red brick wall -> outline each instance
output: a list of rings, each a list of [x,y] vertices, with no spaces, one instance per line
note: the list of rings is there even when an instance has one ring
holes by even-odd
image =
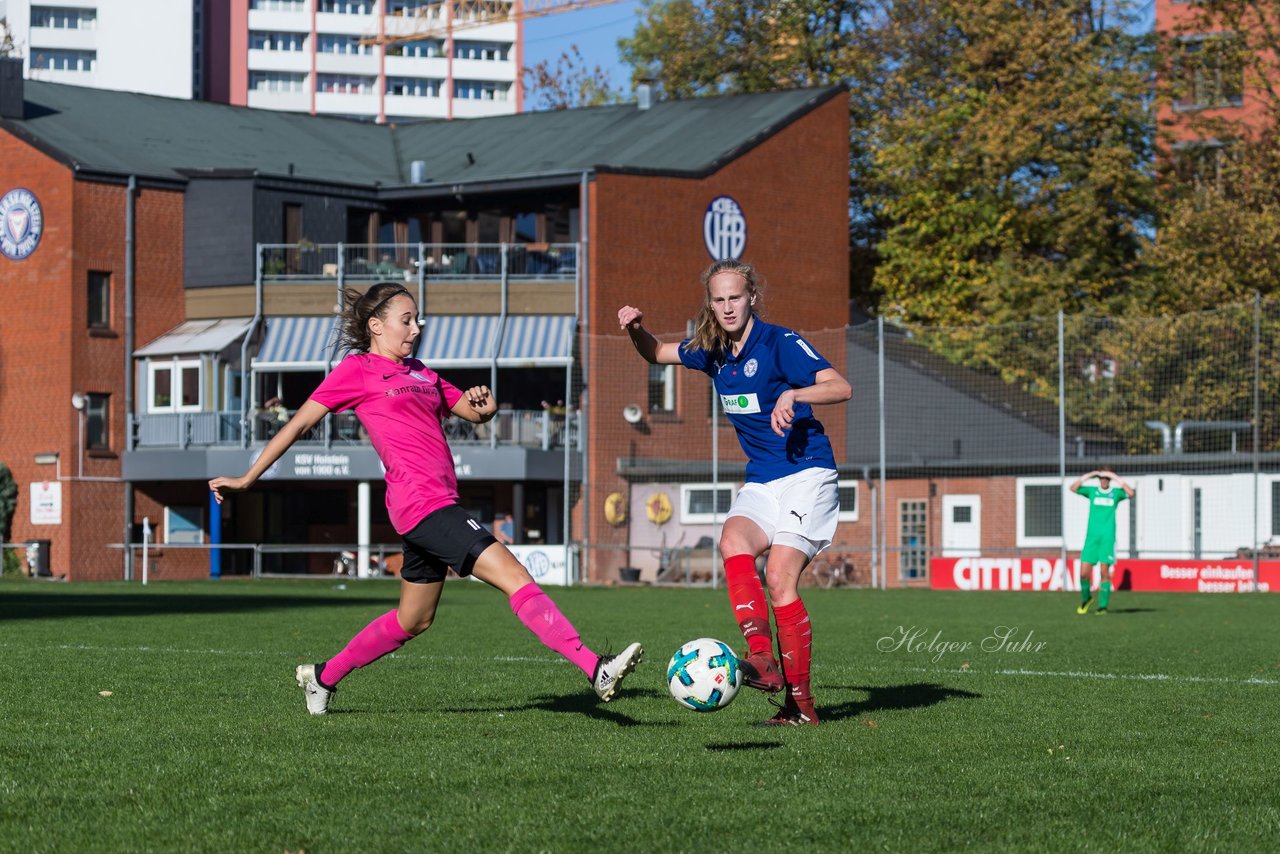
[[[6,133],[0,133],[0,194],[19,185],[33,191],[43,210],[44,232],[37,250],[22,263],[0,258],[0,281],[4,286],[6,310],[0,313],[0,460],[10,465],[20,491],[11,537],[15,542],[33,538],[52,540],[51,570],[72,580],[122,579],[123,552],[106,547],[124,539],[123,485],[118,481],[125,426],[123,392],[125,369],[124,316],[126,187],[122,184],[102,184],[75,180],[70,169]],[[144,190],[136,197],[136,347],[182,321],[182,194],[172,190]],[[83,454],[83,472],[79,448],[80,414],[71,407],[71,395],[75,392],[110,393],[110,454]],[[30,483],[55,477],[55,467],[35,465],[34,454],[59,451],[63,508],[61,526],[30,525]],[[112,335],[94,336],[87,330],[87,274],[93,269],[112,273]],[[80,475],[104,481],[77,480]]]
[[[671,341],[678,338],[705,298],[698,276],[712,260],[702,240],[703,215],[710,200],[728,194],[741,205],[748,224],[744,258],[757,266],[767,280],[762,315],[771,322],[803,331],[843,328],[848,320],[848,109],[846,97],[837,96],[710,176],[697,180],[602,174],[591,187],[590,212],[591,241],[588,319],[591,334],[589,428],[591,448],[588,540],[592,543],[625,544],[628,530],[609,526],[603,519],[603,500],[610,491],[626,492],[625,483],[616,473],[616,459],[624,456],[708,459],[711,449],[708,381],[680,369],[678,417],[672,421],[651,423],[649,435],[619,430],[620,413],[625,404],[646,401],[647,368],[622,335],[615,320],[618,308],[629,303],[645,310],[647,328]],[[829,407],[818,412],[829,434],[836,439],[838,461],[844,428],[843,408]],[[831,335],[817,346],[835,366],[844,363],[843,335]],[[602,554],[588,570],[592,579],[608,578],[624,554],[618,551],[611,562]],[[725,425],[720,434],[721,459],[741,459],[732,429]],[[617,342],[600,342],[601,335],[620,336]]]

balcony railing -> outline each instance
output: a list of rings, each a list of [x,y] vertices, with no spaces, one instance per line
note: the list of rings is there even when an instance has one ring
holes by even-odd
[[[500,410],[494,419],[484,424],[475,424],[453,416],[445,420],[442,427],[451,446],[514,446],[546,450],[574,447],[581,428],[580,412],[569,417],[544,410]],[[133,418],[133,448],[138,450],[222,446],[241,446],[242,427],[240,411],[144,414]],[[331,413],[299,440],[298,444],[327,447],[369,445],[368,435],[353,413]],[[262,445],[286,422],[268,414],[249,417],[249,445]]]
[[[299,244],[261,244],[263,282],[334,280],[340,282],[417,281],[420,274],[428,280],[501,280],[505,270],[506,278],[513,281],[572,281],[578,276],[578,244],[509,243],[503,244]]]

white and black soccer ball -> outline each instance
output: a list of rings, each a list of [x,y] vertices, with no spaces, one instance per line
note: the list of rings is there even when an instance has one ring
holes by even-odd
[[[710,712],[724,708],[735,698],[741,685],[741,678],[738,659],[729,647],[721,641],[710,638],[699,638],[683,644],[672,656],[667,671],[668,688],[671,694],[683,707],[701,712]]]

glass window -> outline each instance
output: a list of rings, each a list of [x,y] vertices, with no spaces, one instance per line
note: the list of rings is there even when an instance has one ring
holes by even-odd
[[[32,68],[48,70],[79,71],[93,71],[96,67],[96,51],[72,50],[62,50],[41,48],[33,51],[30,62]]]
[[[1027,537],[1062,537],[1062,490],[1059,484],[1024,484],[1024,518],[1023,535]]]
[[[109,422],[109,404],[110,396],[106,394],[89,393],[85,411],[85,447],[89,450],[110,450]]]
[[[454,96],[460,99],[494,101],[507,101],[509,92],[510,84],[490,81],[479,81],[457,80],[454,83]]]
[[[927,519],[927,506],[924,500],[906,500],[899,503],[900,521],[900,545],[901,549],[899,567],[900,576],[903,580],[925,578],[928,572]]]
[[[35,28],[76,29],[96,29],[97,18],[95,9],[85,9],[42,6],[31,6],[30,27]]]
[[[721,485],[717,488],[710,484],[682,484],[681,489],[680,520],[683,524],[708,524],[717,520],[722,521],[730,509],[736,488],[732,485]]]
[[[667,364],[649,364],[648,369],[648,412],[660,412],[671,413],[676,409],[675,366]]]
[[[167,361],[149,365],[149,380],[148,413],[195,411],[201,410],[202,372],[199,360]]]
[[[199,544],[203,542],[203,533],[202,525],[203,515],[201,506],[177,506],[164,508],[165,538],[165,543],[180,543]]]
[[[443,45],[441,41],[432,39],[428,39],[389,45],[386,50],[386,56],[401,56],[413,58],[433,58],[443,56]]]
[[[397,95],[415,97],[439,97],[441,81],[432,79],[397,77],[387,77],[386,93],[390,95]]]
[[[854,480],[838,480],[837,485],[838,507],[838,521],[857,521],[859,512],[858,491],[858,482]]]
[[[372,44],[360,44],[358,36],[323,34],[318,37],[318,51],[322,53],[345,55],[372,55]]]
[[[1175,79],[1181,89],[1175,105],[1182,109],[1199,109],[1242,105],[1244,66],[1244,58],[1240,40],[1227,36],[1190,36],[1180,43],[1175,61]]]
[[[301,33],[287,32],[250,32],[250,49],[268,51],[299,52],[304,49],[306,35]]]
[[[111,274],[107,272],[95,271],[89,271],[88,276],[87,311],[87,326],[91,329],[109,329],[111,319],[110,315],[111,305]]]
[[[337,14],[371,14],[373,0],[319,0],[318,11],[322,13]]]

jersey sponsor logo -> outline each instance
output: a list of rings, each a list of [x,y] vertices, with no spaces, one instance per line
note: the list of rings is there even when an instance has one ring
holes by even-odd
[[[414,378],[424,382],[429,382],[426,378],[415,371],[410,371],[410,376]]]
[[[1093,501],[1093,505],[1104,506],[1114,506],[1116,503],[1114,499],[1108,496],[1096,496]]]
[[[761,411],[757,393],[736,395],[721,395],[722,405],[726,413],[731,415],[754,414]]]
[[[23,188],[15,188],[6,193],[0,200],[0,253],[13,260],[20,261],[32,254],[38,245],[43,229],[43,216],[41,206],[33,193]]]
[[[807,343],[794,332],[788,332],[784,337],[794,338],[797,345],[813,360],[820,360],[821,358]]]
[[[729,196],[718,196],[709,203],[704,214],[703,230],[704,242],[708,252],[714,260],[736,259],[741,257],[745,248],[747,237],[747,225],[741,206]]]
[[[743,370],[745,376],[749,378],[754,376],[757,372],[758,368],[758,363],[756,359],[752,358],[745,363]]]

